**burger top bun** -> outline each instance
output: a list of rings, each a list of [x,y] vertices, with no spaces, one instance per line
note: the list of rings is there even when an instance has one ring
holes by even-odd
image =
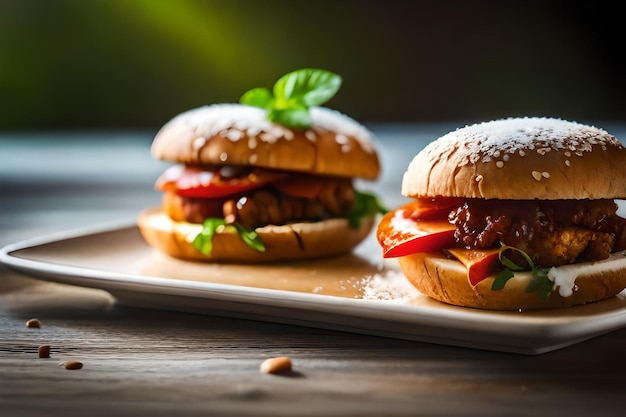
[[[599,128],[553,118],[529,118],[504,119],[466,126],[443,136],[428,145],[413,159],[403,177],[402,194],[412,198],[437,196],[497,199],[613,199],[626,197],[626,148],[613,136]]]
[[[165,124],[157,134],[152,145],[152,153],[155,158],[188,164],[249,165],[259,167],[347,177],[358,177],[374,181],[379,175],[380,166],[372,134],[364,127],[352,119],[336,111],[321,107],[310,107],[311,127],[305,130],[286,127],[267,120],[266,110],[242,104],[215,104],[190,110],[180,114]]]

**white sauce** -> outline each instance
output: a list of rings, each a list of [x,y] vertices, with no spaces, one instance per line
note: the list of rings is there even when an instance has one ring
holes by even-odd
[[[559,289],[559,294],[563,297],[570,297],[576,288],[576,279],[582,275],[587,275],[598,274],[604,271],[615,270],[626,268],[626,250],[612,254],[609,258],[601,261],[575,264],[551,268],[548,273],[548,278],[554,282],[554,287]]]

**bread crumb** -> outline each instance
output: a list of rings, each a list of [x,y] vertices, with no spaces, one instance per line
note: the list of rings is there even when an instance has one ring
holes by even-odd
[[[264,373],[268,373],[272,374],[290,372],[292,369],[292,363],[289,357],[284,356],[282,357],[278,357],[266,359],[260,366],[260,371]]]
[[[401,271],[389,270],[388,271],[363,278],[362,283],[362,298],[369,300],[385,300],[397,302],[407,302],[420,294],[418,290],[410,283]]]
[[[40,328],[41,326],[41,324],[39,320],[35,318],[31,319],[29,319],[26,323],[26,327],[33,328]]]

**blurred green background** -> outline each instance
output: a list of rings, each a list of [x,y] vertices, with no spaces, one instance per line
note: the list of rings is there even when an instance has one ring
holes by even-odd
[[[497,2],[368,0],[0,0],[0,130],[139,128],[155,129],[179,112],[205,104],[236,101],[243,92],[253,87],[270,87],[280,75],[301,67],[320,67],[341,74],[345,81],[337,96],[326,104],[364,122],[477,121],[509,116],[546,115],[581,121],[624,121],[626,83],[619,63],[623,49],[622,14],[599,2],[585,3],[542,1],[503,1]]]

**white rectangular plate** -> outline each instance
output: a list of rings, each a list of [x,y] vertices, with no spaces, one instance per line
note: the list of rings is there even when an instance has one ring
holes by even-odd
[[[568,346],[626,326],[626,291],[611,299],[583,306],[555,310],[512,312],[494,312],[450,306],[430,299],[412,288],[398,270],[395,262],[381,261],[380,250],[372,235],[353,254],[327,259],[267,265],[227,265],[187,262],[162,255],[146,245],[134,224],[115,227],[103,227],[69,232],[16,243],[5,247],[0,252],[0,261],[9,268],[49,281],[105,290],[112,294],[120,305],[218,315],[322,328],[434,343],[524,354],[539,354]]]

